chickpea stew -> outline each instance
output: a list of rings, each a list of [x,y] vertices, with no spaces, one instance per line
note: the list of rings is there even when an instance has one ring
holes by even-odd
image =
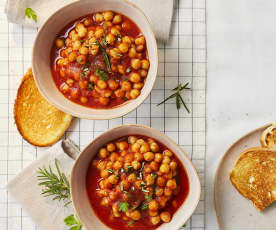
[[[107,11],[103,12],[99,12],[84,16],[67,25],[57,36],[55,43],[52,48],[51,61],[51,68],[54,81],[58,89],[65,97],[74,102],[90,108],[97,108],[106,109],[115,107],[127,101],[138,97],[144,85],[150,65],[145,38],[139,28],[132,20],[125,16],[112,11]]]
[[[163,223],[170,222],[173,215],[186,199],[189,192],[189,183],[187,174],[179,159],[165,146],[151,138],[143,136],[133,135],[118,139],[107,144],[101,148],[89,167],[86,180],[87,191],[89,199],[94,211],[100,220],[111,229],[133,229],[146,230],[155,229]]]

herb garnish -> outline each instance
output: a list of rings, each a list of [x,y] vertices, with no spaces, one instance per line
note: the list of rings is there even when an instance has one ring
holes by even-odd
[[[128,166],[127,167],[129,173],[130,173],[134,171],[134,167],[130,165]]]
[[[130,220],[128,223],[128,226],[130,226],[134,224],[134,220]]]
[[[154,173],[152,173],[150,174],[153,179],[154,179],[158,176]]]
[[[152,196],[150,195],[145,195],[145,198],[147,202],[150,202],[152,200]]]
[[[81,230],[82,228],[82,223],[80,221],[78,216],[76,215],[71,215],[69,216],[64,219],[64,223],[68,226],[70,226],[72,227],[67,230]]]
[[[132,70],[130,69],[132,68],[128,67],[125,72],[128,73]]]
[[[35,11],[31,8],[26,8],[25,11],[25,16],[27,16],[30,20],[32,18],[36,23],[37,21],[37,16]]]
[[[70,187],[69,182],[67,178],[63,172],[61,172],[58,163],[57,159],[55,159],[55,165],[57,173],[54,173],[50,165],[49,164],[49,169],[44,168],[46,167],[40,168],[38,169],[37,173],[38,173],[37,177],[39,182],[38,186],[43,186],[41,194],[46,197],[47,196],[53,196],[52,200],[61,200],[66,201],[65,205],[63,206],[66,206],[71,203],[70,196]]]
[[[106,38],[103,38],[101,39],[103,44],[106,46],[108,46],[108,44],[106,40],[104,39]]]
[[[128,99],[124,96],[123,95],[122,100],[127,101]]]
[[[117,174],[116,177],[118,179],[120,179],[120,174]]]
[[[111,72],[111,67],[108,55],[106,51],[102,46],[99,41],[97,41],[97,45],[98,45],[103,56],[107,67],[108,72]]]
[[[141,180],[143,179],[143,172],[142,174],[143,170],[144,167],[145,163],[146,162],[142,162],[141,169],[140,168],[138,179]]]
[[[95,74],[96,72],[96,76],[97,74],[100,78],[101,79],[105,81],[107,81],[108,77],[107,73],[102,69],[101,68],[97,68]]]
[[[77,60],[78,63],[80,63],[84,60],[80,57],[78,57]]]
[[[182,103],[188,113],[190,113],[190,111],[184,101],[181,95],[181,91],[183,91],[185,89],[191,89],[187,87],[189,83],[186,83],[183,87],[182,84],[179,84],[178,86],[171,90],[172,91],[176,93],[174,93],[168,97],[163,101],[156,106],[158,106],[173,98],[176,98],[176,106],[178,110],[179,110],[181,106],[181,102]]]
[[[141,209],[142,211],[147,209],[148,208],[148,204],[146,203],[144,203],[141,207]]]
[[[108,169],[108,171],[110,174],[114,173],[114,170],[112,169]]]
[[[125,169],[123,168],[121,168],[120,172],[123,173],[125,172]]]
[[[81,75],[83,78],[87,78],[90,73],[90,68],[88,67],[84,67],[82,70]]]
[[[93,90],[94,88],[94,87],[93,83],[89,82],[88,84],[88,88],[89,90]]]
[[[118,206],[120,212],[127,212],[129,208],[129,204],[126,202],[120,202]]]

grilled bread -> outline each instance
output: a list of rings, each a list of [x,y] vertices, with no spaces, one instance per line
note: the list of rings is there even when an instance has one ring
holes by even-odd
[[[275,123],[271,123],[273,124],[267,128],[262,134],[261,139],[260,141],[262,146],[266,148],[268,148],[276,150],[276,122],[273,122]]]
[[[234,187],[246,198],[252,201],[253,205],[260,211],[267,207],[271,204],[276,200],[276,152],[272,150],[265,148],[259,147],[255,147],[246,150],[242,153],[236,162],[230,174],[230,179]]]
[[[48,146],[54,143],[60,139],[70,124],[72,119],[72,115],[68,115],[60,111],[53,106],[44,99],[39,92],[34,81],[31,68],[30,68],[23,78],[20,86],[18,90],[17,95],[14,106],[14,116],[16,125],[20,133],[26,141],[36,146]]]

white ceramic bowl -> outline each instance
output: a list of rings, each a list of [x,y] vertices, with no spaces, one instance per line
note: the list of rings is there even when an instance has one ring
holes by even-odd
[[[110,119],[122,116],[137,108],[147,97],[150,93],[154,84],[157,75],[158,59],[158,53],[156,40],[149,23],[146,17],[140,9],[133,4],[123,0],[81,0],[70,4],[62,8],[52,15],[43,25],[38,32],[33,49],[32,64],[34,77],[38,88],[41,94],[52,104],[64,112],[80,118],[93,119]],[[123,104],[117,107],[109,109],[94,109],[82,106],[71,101],[64,96],[57,88],[52,77],[51,70],[50,57],[51,49],[57,34],[69,23],[82,16],[96,12],[106,10],[112,10],[127,16],[133,20],[138,26],[144,35],[146,40],[149,59],[150,61],[150,67],[146,81],[139,97],[134,100],[130,100]]]
[[[92,207],[91,207],[86,188],[86,177],[88,168],[93,158],[97,153],[98,149],[110,141],[128,135],[141,135],[151,137],[155,139],[169,148],[176,155],[183,165],[187,173],[189,181],[189,193],[186,199],[180,208],[178,209],[169,223],[163,224],[157,229],[162,230],[177,230],[187,221],[194,211],[200,199],[201,188],[198,175],[192,163],[180,147],[164,134],[150,127],[139,125],[123,125],[107,131],[93,140],[80,154],[74,165],[71,175],[71,190],[73,205],[85,228],[91,230],[104,230],[109,229],[97,217],[94,212]]]

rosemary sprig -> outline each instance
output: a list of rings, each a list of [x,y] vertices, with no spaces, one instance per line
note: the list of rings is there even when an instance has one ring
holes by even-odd
[[[179,111],[180,108],[182,103],[188,113],[190,113],[190,110],[188,108],[181,95],[181,91],[186,90],[184,89],[189,89],[191,88],[187,87],[189,83],[186,83],[183,87],[182,84],[179,84],[178,86],[171,90],[171,91],[175,92],[157,105],[158,106],[173,98],[176,98],[176,106]]]
[[[111,72],[111,66],[108,55],[105,49],[104,49],[99,41],[97,41],[97,45],[98,45],[101,52],[104,58],[107,68],[108,72]]]
[[[62,200],[66,202],[64,206],[66,206],[71,203],[70,196],[70,187],[69,182],[65,174],[60,170],[57,159],[55,159],[55,165],[57,173],[54,173],[50,165],[49,164],[49,169],[44,168],[46,167],[40,168],[39,168],[37,172],[37,176],[39,183],[38,185],[42,187],[42,192],[41,194],[46,197],[49,196],[53,196],[52,200],[57,200],[61,201]]]

